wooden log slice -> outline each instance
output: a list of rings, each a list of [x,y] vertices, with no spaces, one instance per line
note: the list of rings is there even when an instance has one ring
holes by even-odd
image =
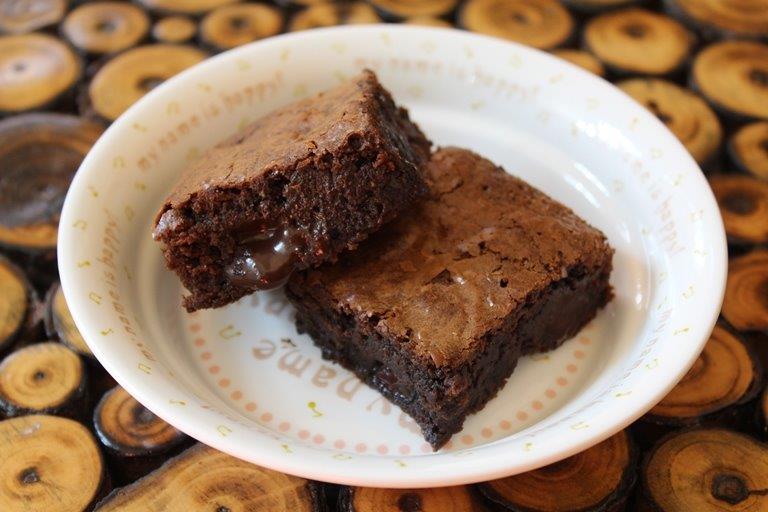
[[[45,327],[47,336],[51,339],[58,339],[68,347],[77,353],[93,360],[94,356],[74,322],[73,318],[67,305],[65,297],[60,285],[56,282],[49,290],[46,296]]]
[[[5,0],[0,3],[0,33],[9,34],[23,34],[57,24],[63,17],[67,7],[67,0]]]
[[[552,53],[558,57],[566,60],[591,72],[596,75],[601,76],[605,76],[605,69],[601,62],[591,54],[585,51],[572,49],[562,49],[558,50],[554,50]]]
[[[749,176],[735,175],[715,175],[708,180],[718,202],[729,242],[736,244],[759,244],[768,242],[768,183]]]
[[[144,39],[148,32],[150,24],[149,16],[141,8],[129,3],[113,1],[99,1],[78,6],[67,15],[61,27],[62,34],[77,48],[85,53],[94,55],[115,53],[134,46]]]
[[[699,164],[705,164],[717,154],[722,141],[722,129],[718,118],[705,101],[695,94],[673,83],[658,79],[630,79],[616,85],[657,116],[678,138]]]
[[[23,272],[7,258],[0,256],[0,355],[8,352],[14,342],[23,331],[27,320],[32,300],[32,293],[31,288]]]
[[[458,17],[459,24],[469,30],[514,41],[541,49],[552,49],[565,43],[570,37],[574,29],[574,20],[568,11],[556,0],[469,0],[463,4]]]
[[[208,55],[201,50],[188,46],[161,44],[153,44],[139,47],[126,51],[107,62],[95,75],[88,88],[88,97],[91,109],[99,116],[113,122],[122,113],[151,89],[181,71],[205,59]]]
[[[0,121],[0,246],[28,253],[53,251],[56,247],[57,229],[60,211],[70,182],[85,155],[104,130],[102,126],[70,115],[45,113],[17,116]]]
[[[54,105],[59,100],[71,93],[76,82],[80,79],[82,72],[82,62],[70,47],[57,38],[45,34],[31,33],[22,35],[0,37],[0,113],[13,114]]]
[[[735,166],[742,171],[763,180],[768,180],[768,122],[755,122],[744,126],[735,133],[731,138],[728,145],[728,153]]]
[[[318,512],[324,509],[322,487],[305,479],[283,474],[242,461],[201,444],[200,443],[167,462],[157,470],[128,486],[115,491],[97,505],[96,510],[103,512],[111,511],[130,512],[157,512],[170,510],[191,511],[203,510],[214,512],[235,511],[264,512]]]
[[[755,399],[761,388],[763,381],[763,371],[757,357],[749,346],[735,334],[722,325],[716,325],[703,351],[699,356],[690,370],[669,394],[643,417],[643,421],[661,425],[678,427],[711,424],[738,426],[750,417],[747,407],[742,407]]]
[[[645,0],[562,0],[566,6],[575,11],[591,14],[594,13],[645,3]]]
[[[453,27],[452,23],[444,19],[426,16],[416,16],[405,19],[403,23],[410,25],[438,27],[449,28]]]
[[[104,394],[95,409],[93,419],[96,435],[106,450],[113,468],[113,476],[118,484],[131,482],[157,468],[173,453],[179,450],[188,440],[187,436],[159,418],[132,397],[122,387],[118,386]]]
[[[453,11],[458,3],[458,0],[368,0],[370,4],[374,6],[383,18],[393,20],[401,20],[405,18],[419,16],[434,17],[438,17],[446,15]]]
[[[564,460],[534,471],[479,484],[480,491],[502,511],[551,512],[580,511],[584,512],[607,511],[613,512],[622,510],[636,479],[636,455],[634,446],[627,432],[623,431],[587,450]]]
[[[669,13],[677,17],[687,24],[697,29],[706,39],[719,39],[725,37],[754,38],[768,38],[768,4],[763,0],[664,0],[665,7]]]
[[[141,5],[151,11],[163,14],[201,15],[219,7],[237,2],[239,0],[137,0]]]
[[[340,491],[338,511],[344,512],[477,512],[481,510],[475,500],[468,485],[427,489],[389,489],[354,487],[345,487]]]
[[[583,38],[585,46],[611,70],[620,75],[633,75],[638,74],[660,76],[668,75],[680,70],[691,52],[695,38],[684,26],[669,17],[639,8],[629,8],[603,14],[590,20],[585,27]]]
[[[0,510],[33,512],[70,511],[89,510],[91,504],[109,490],[109,479],[97,443],[89,431],[81,424],[73,420],[52,416],[34,415],[0,421],[0,479],[3,483],[0,487]]]
[[[642,474],[644,489],[647,498],[655,510],[667,512],[704,512],[727,511],[755,512],[768,510],[768,495],[765,491],[768,487],[768,447],[746,435],[723,429],[695,429],[676,432],[659,442],[648,455],[643,466]]]
[[[768,45],[745,41],[727,41],[710,45],[699,53],[695,58],[692,67],[691,78],[692,86],[699,90],[703,95],[718,111],[737,120],[746,119],[768,119]]]
[[[207,14],[203,19],[200,26],[200,36],[202,43],[216,50],[225,50],[280,33],[284,22],[282,14],[277,8],[265,4],[249,3],[247,4],[235,4],[221,7]]]
[[[367,24],[378,23],[382,20],[371,6],[362,2],[354,2],[350,3],[338,3],[320,4],[309,7],[298,12],[291,18],[288,27],[288,31],[297,31],[315,28],[340,25]]]
[[[159,42],[176,44],[185,43],[192,39],[197,31],[197,25],[192,19],[186,16],[177,15],[175,16],[167,16],[157,21],[152,28],[152,37]]]
[[[730,260],[726,288],[722,310],[722,314],[731,325],[741,331],[768,331],[768,249],[757,249],[748,253]]]
[[[78,355],[62,344],[54,342],[44,342],[27,346],[11,353],[0,364],[0,410],[8,417],[12,417],[38,413],[78,418],[82,416],[86,391],[86,376],[85,367]]]

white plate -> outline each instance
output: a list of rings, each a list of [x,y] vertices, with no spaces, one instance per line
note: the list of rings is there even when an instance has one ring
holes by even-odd
[[[59,264],[63,288],[77,325],[100,362],[135,397],[162,418],[201,441],[233,455],[275,469],[320,480],[359,485],[403,487],[436,486],[484,480],[529,470],[556,461],[598,442],[630,423],[657,402],[683,375],[701,349],[719,312],[726,271],[726,245],[719,212],[701,171],[670,132],[650,114],[606,82],[547,54],[498,40],[451,30],[378,25],[312,31],[278,37],[230,51],[192,68],[152,91],[110,127],[83,162],[67,197],[60,225]],[[431,454],[411,420],[342,368],[322,360],[308,337],[295,333],[290,308],[280,292],[256,294],[226,308],[188,315],[179,307],[182,290],[176,277],[164,268],[159,248],[150,238],[152,219],[181,169],[205,149],[252,120],[281,105],[335,84],[364,67],[371,67],[435,142],[473,148],[566,204],[606,233],[616,251],[612,281],[617,297],[583,332],[552,353],[523,360],[501,393],[478,414],[473,415],[445,449]]]

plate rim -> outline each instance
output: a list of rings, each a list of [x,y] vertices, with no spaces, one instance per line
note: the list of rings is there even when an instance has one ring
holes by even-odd
[[[687,359],[676,364],[675,377],[669,379],[642,402],[629,407],[624,405],[619,419],[602,423],[564,447],[543,447],[535,459],[521,457],[520,463],[499,453],[481,460],[452,459],[429,473],[399,472],[393,468],[376,468],[377,460],[394,456],[361,455],[357,457],[359,464],[345,466],[332,460],[308,460],[304,457],[284,457],[275,450],[254,451],[235,446],[237,437],[225,438],[203,429],[197,416],[205,411],[173,410],[153,396],[151,390],[136,382],[109,353],[109,347],[96,336],[96,328],[85,321],[87,304],[74,295],[78,277],[73,275],[72,247],[76,245],[75,232],[60,228],[57,252],[61,285],[74,320],[98,360],[120,385],[160,418],[198,440],[230,455],[276,470],[310,479],[349,485],[410,488],[419,487],[437,487],[479,482],[535,469],[577,453],[607,438],[634,422],[671,390],[696,360],[717,320],[725,289],[727,273],[727,243],[717,204],[702,172],[684,148],[662,123],[644,110],[638,115],[648,120],[676,150],[694,172],[695,189],[704,194],[708,210],[716,212],[715,225],[708,227],[715,246],[720,239],[720,250],[711,256],[718,271],[711,281],[710,296],[711,316],[696,326],[697,341],[691,341]],[[85,176],[95,171],[92,162],[96,160],[99,148],[131,121],[132,116],[164,91],[174,87],[212,63],[235,58],[253,50],[301,39],[342,37],[359,32],[377,34],[384,32],[394,33],[405,31],[427,35],[462,39],[468,43],[479,41],[517,52],[522,56],[530,55],[555,61],[570,72],[594,81],[602,88],[608,86],[633,103],[627,95],[605,80],[547,53],[512,42],[454,29],[376,24],[371,25],[322,28],[310,31],[284,34],[245,45],[212,57],[168,80],[134,104],[108,128],[83,161],[73,180],[62,210],[60,225],[69,226],[78,207],[75,203],[77,193],[86,187]],[[503,439],[490,444],[503,444]],[[505,452],[502,445],[497,452]]]

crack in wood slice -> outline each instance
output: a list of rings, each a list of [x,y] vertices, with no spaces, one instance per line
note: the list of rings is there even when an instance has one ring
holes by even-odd
[[[345,487],[340,491],[338,508],[340,512],[478,512],[482,510],[474,498],[470,488],[465,486],[448,487],[425,489],[389,489],[354,487]]]
[[[672,391],[642,419],[657,424],[676,426],[690,426],[708,423],[720,423],[734,426],[742,423],[747,417],[747,411],[742,411],[739,407],[753,400],[759,392],[763,383],[763,371],[758,359],[751,349],[742,339],[722,325],[716,325],[703,351],[697,358],[692,367]]]
[[[768,331],[768,249],[756,249],[744,255],[730,259],[727,282],[722,310],[722,314],[731,325],[741,331]]]
[[[717,39],[731,37],[768,39],[768,4],[763,0],[664,0],[665,7],[669,13],[677,17],[687,24],[695,28],[708,39]]]
[[[129,3],[113,1],[104,1],[85,4],[77,7],[68,14],[61,26],[62,33],[76,48],[88,54],[106,54],[115,53],[134,46],[144,39],[148,32],[150,24],[149,16],[140,8]]]
[[[91,434],[83,425],[70,419],[41,415],[34,415],[0,421],[0,480],[3,484],[0,488],[0,511],[75,511],[88,510],[91,504],[109,490],[109,480],[97,443]]]
[[[636,479],[636,451],[627,431],[622,431],[608,439],[578,454],[540,469],[518,475],[479,484],[480,491],[501,510],[535,512],[563,512],[575,510],[590,512],[622,510]]]
[[[684,26],[669,17],[639,8],[629,8],[604,14],[591,19],[585,26],[583,38],[585,46],[611,70],[620,75],[629,75],[636,74],[662,76],[670,74],[680,70],[692,50],[696,38]]]
[[[342,25],[381,23],[381,19],[371,6],[362,2],[353,2],[348,4],[340,3],[318,4],[299,11],[291,19],[288,26],[288,31],[297,31],[315,28]]]
[[[49,290],[45,299],[45,323],[46,335],[51,339],[55,338],[79,354],[87,357],[90,359],[95,359],[93,354],[81,334],[76,325],[68,307],[63,291],[59,283],[55,283]]]
[[[434,17],[438,17],[447,15],[454,10],[458,3],[458,0],[368,0],[381,14],[384,18],[394,20],[400,20],[404,18],[420,16]]]
[[[96,73],[88,88],[88,96],[90,107],[99,116],[109,121],[113,121],[139,99],[150,90],[172,76],[189,67],[202,61],[207,57],[207,53],[190,46],[162,44],[154,44],[138,47],[124,52],[110,60]]]
[[[723,429],[695,429],[679,431],[660,441],[647,456],[642,472],[645,495],[655,510],[708,512],[713,511],[738,510],[744,512],[768,511],[768,447],[746,435]]]
[[[0,34],[22,34],[42,29],[59,22],[66,12],[68,0],[5,0],[0,3]]]
[[[722,141],[722,129],[718,118],[704,100],[695,94],[672,83],[659,79],[629,79],[615,84],[621,89],[643,105],[671,130],[699,164],[705,164],[717,155]]]
[[[768,242],[768,183],[749,176],[735,175],[717,175],[710,178],[709,182],[719,206],[729,242],[735,244],[759,244]]]
[[[740,170],[763,180],[768,181],[768,122],[755,122],[744,126],[737,131],[731,138],[728,145],[728,149],[729,155],[735,166]]]
[[[68,115],[48,113],[39,113],[13,117],[0,121],[0,245],[26,252],[50,251],[56,247],[59,215],[70,182],[82,160],[103,131],[102,125]]]
[[[458,17],[460,25],[471,31],[511,40],[540,49],[552,49],[563,44],[570,38],[575,26],[572,16],[557,0],[467,0],[460,9]]]
[[[188,440],[187,436],[155,415],[132,397],[122,387],[118,386],[104,394],[94,410],[93,419],[94,427],[97,437],[106,449],[120,482],[131,482],[157,468],[169,455],[182,447]]]
[[[167,462],[157,470],[128,486],[115,491],[97,505],[96,510],[103,512],[111,511],[130,512],[157,512],[169,510],[191,510],[269,512],[320,512],[323,502],[322,487],[310,481],[256,466],[203,445],[198,444]]]
[[[200,26],[200,37],[202,42],[216,50],[224,50],[278,34],[282,29],[284,21],[281,11],[274,7],[263,4],[236,4],[221,7],[207,14],[203,19]]]
[[[62,344],[54,342],[44,342],[30,345],[15,351],[6,357],[0,364],[0,410],[8,417],[12,417],[38,413],[80,418],[85,408],[86,376],[84,364],[78,355]]]
[[[705,98],[721,113],[737,120],[761,118],[768,119],[768,45],[747,41],[725,41],[708,46],[695,57],[691,73],[691,85],[702,93]]]
[[[154,12],[165,14],[201,15],[221,6],[235,3],[239,0],[135,0],[144,7]]]
[[[568,61],[592,73],[601,77],[605,75],[605,69],[601,62],[593,55],[585,51],[572,49],[562,49],[558,50],[554,50],[551,54]]]
[[[42,33],[32,33],[21,35],[0,37],[0,112],[17,113],[35,109],[40,109],[53,104],[72,89],[81,76],[83,69],[81,61],[70,47],[57,38]]]
[[[178,44],[187,42],[193,38],[197,31],[197,25],[192,19],[186,16],[177,15],[163,17],[154,24],[152,30],[152,35],[155,40],[162,43],[173,43]]]

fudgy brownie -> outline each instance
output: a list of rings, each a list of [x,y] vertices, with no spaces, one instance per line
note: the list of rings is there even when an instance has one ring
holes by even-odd
[[[412,416],[421,427],[426,440],[437,450],[461,429],[465,416],[482,408],[504,384],[522,355],[553,349],[580,330],[613,295],[609,283],[613,251],[602,234],[559,203],[476,154],[463,149],[449,148],[435,152],[427,166],[426,179],[431,191],[427,197],[338,262],[293,275],[285,290],[297,310],[297,328],[311,335],[325,357],[341,363]]]
[[[374,73],[366,70],[361,75],[333,89],[276,110],[214,147],[183,173],[158,214],[153,237],[162,243],[167,266],[177,273],[190,294],[183,299],[187,310],[222,306],[256,290],[280,286],[293,271],[333,260],[344,248],[351,248],[400,212],[426,191],[422,169],[429,157],[430,142],[379,83]]]

